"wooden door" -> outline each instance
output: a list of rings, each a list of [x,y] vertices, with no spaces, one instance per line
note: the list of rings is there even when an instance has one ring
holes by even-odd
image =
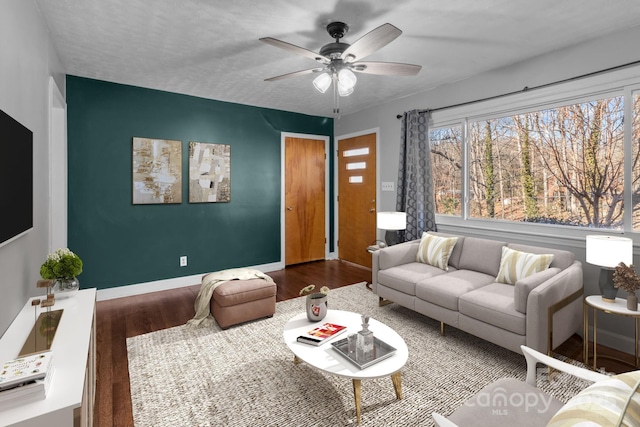
[[[294,264],[325,259],[325,247],[326,241],[325,217],[326,213],[325,202],[326,193],[325,184],[326,157],[324,140],[285,137],[285,265]]]
[[[339,228],[338,247],[339,258],[363,266],[371,267],[371,254],[366,251],[367,247],[375,242],[376,238],[376,133],[354,137],[338,141],[338,193],[339,217],[338,224]]]

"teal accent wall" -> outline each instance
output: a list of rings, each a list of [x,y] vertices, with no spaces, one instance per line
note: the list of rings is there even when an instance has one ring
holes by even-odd
[[[83,259],[84,270],[80,277],[81,286],[101,289],[197,274],[224,269],[280,262],[281,150],[281,131],[330,136],[331,154],[333,150],[333,119],[242,105],[71,76],[67,76],[66,87],[68,134],[68,246]],[[132,205],[132,137],[182,140],[182,204]],[[188,199],[188,145],[190,141],[231,145],[231,201],[227,203],[207,203],[189,204]],[[188,256],[188,267],[180,267],[178,258],[183,255]],[[330,242],[334,241],[334,223],[331,215]],[[335,192],[330,187],[331,201]]]

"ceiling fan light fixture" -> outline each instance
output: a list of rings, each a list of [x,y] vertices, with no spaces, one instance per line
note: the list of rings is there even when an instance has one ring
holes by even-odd
[[[352,71],[347,68],[344,68],[339,71],[338,76],[339,84],[343,86],[348,89],[350,88],[354,88],[357,82],[357,77]]]
[[[341,97],[345,97],[348,96],[354,92],[354,88],[353,87],[349,88],[341,84],[338,84],[338,93]]]
[[[349,29],[345,23],[336,21],[326,25],[327,32],[335,41],[323,45],[317,53],[305,48],[280,40],[269,37],[259,38],[262,42],[307,58],[324,65],[317,68],[303,70],[269,78],[264,81],[274,81],[297,76],[319,73],[313,81],[314,86],[319,92],[324,93],[333,85],[334,113],[340,118],[339,98],[347,96],[354,92],[357,79],[354,72],[382,75],[396,75],[405,76],[418,74],[422,66],[390,62],[362,62],[363,59],[387,45],[401,35],[402,31],[391,24],[386,23],[370,31],[351,44],[340,41]]]
[[[313,80],[313,84],[316,89],[321,93],[325,93],[331,85],[332,79],[330,75],[326,73],[322,73]]]
[[[357,80],[355,75],[350,69],[344,68],[339,71],[338,76],[338,91],[340,96],[349,96],[354,90]]]

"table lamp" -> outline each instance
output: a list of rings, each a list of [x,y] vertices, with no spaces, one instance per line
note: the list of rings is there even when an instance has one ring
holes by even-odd
[[[400,243],[399,238],[396,231],[406,229],[406,212],[377,212],[377,229],[386,230],[385,239],[385,243],[389,246]]]
[[[586,235],[586,262],[601,267],[599,279],[599,287],[603,300],[609,302],[615,302],[618,289],[614,287],[613,280],[613,275],[615,267],[622,261],[627,265],[633,264],[633,241],[629,238],[614,236]]]

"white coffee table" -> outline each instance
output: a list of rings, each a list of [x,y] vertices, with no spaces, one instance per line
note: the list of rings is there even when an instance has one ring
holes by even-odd
[[[401,380],[401,370],[408,359],[408,350],[403,338],[392,329],[384,324],[372,318],[369,321],[369,328],[376,337],[397,349],[396,353],[392,356],[364,369],[359,369],[356,365],[349,361],[331,346],[331,342],[345,338],[352,333],[357,333],[361,328],[361,314],[337,310],[329,310],[326,317],[322,321],[313,323],[308,320],[304,312],[291,318],[285,325],[283,335],[284,341],[294,354],[294,364],[302,361],[315,368],[328,373],[352,379],[353,385],[357,423],[360,424],[361,404],[361,380],[391,376],[397,399],[402,399]],[[304,333],[326,322],[334,323],[347,326],[347,331],[335,338],[319,346],[315,346],[296,342],[297,337]]]

